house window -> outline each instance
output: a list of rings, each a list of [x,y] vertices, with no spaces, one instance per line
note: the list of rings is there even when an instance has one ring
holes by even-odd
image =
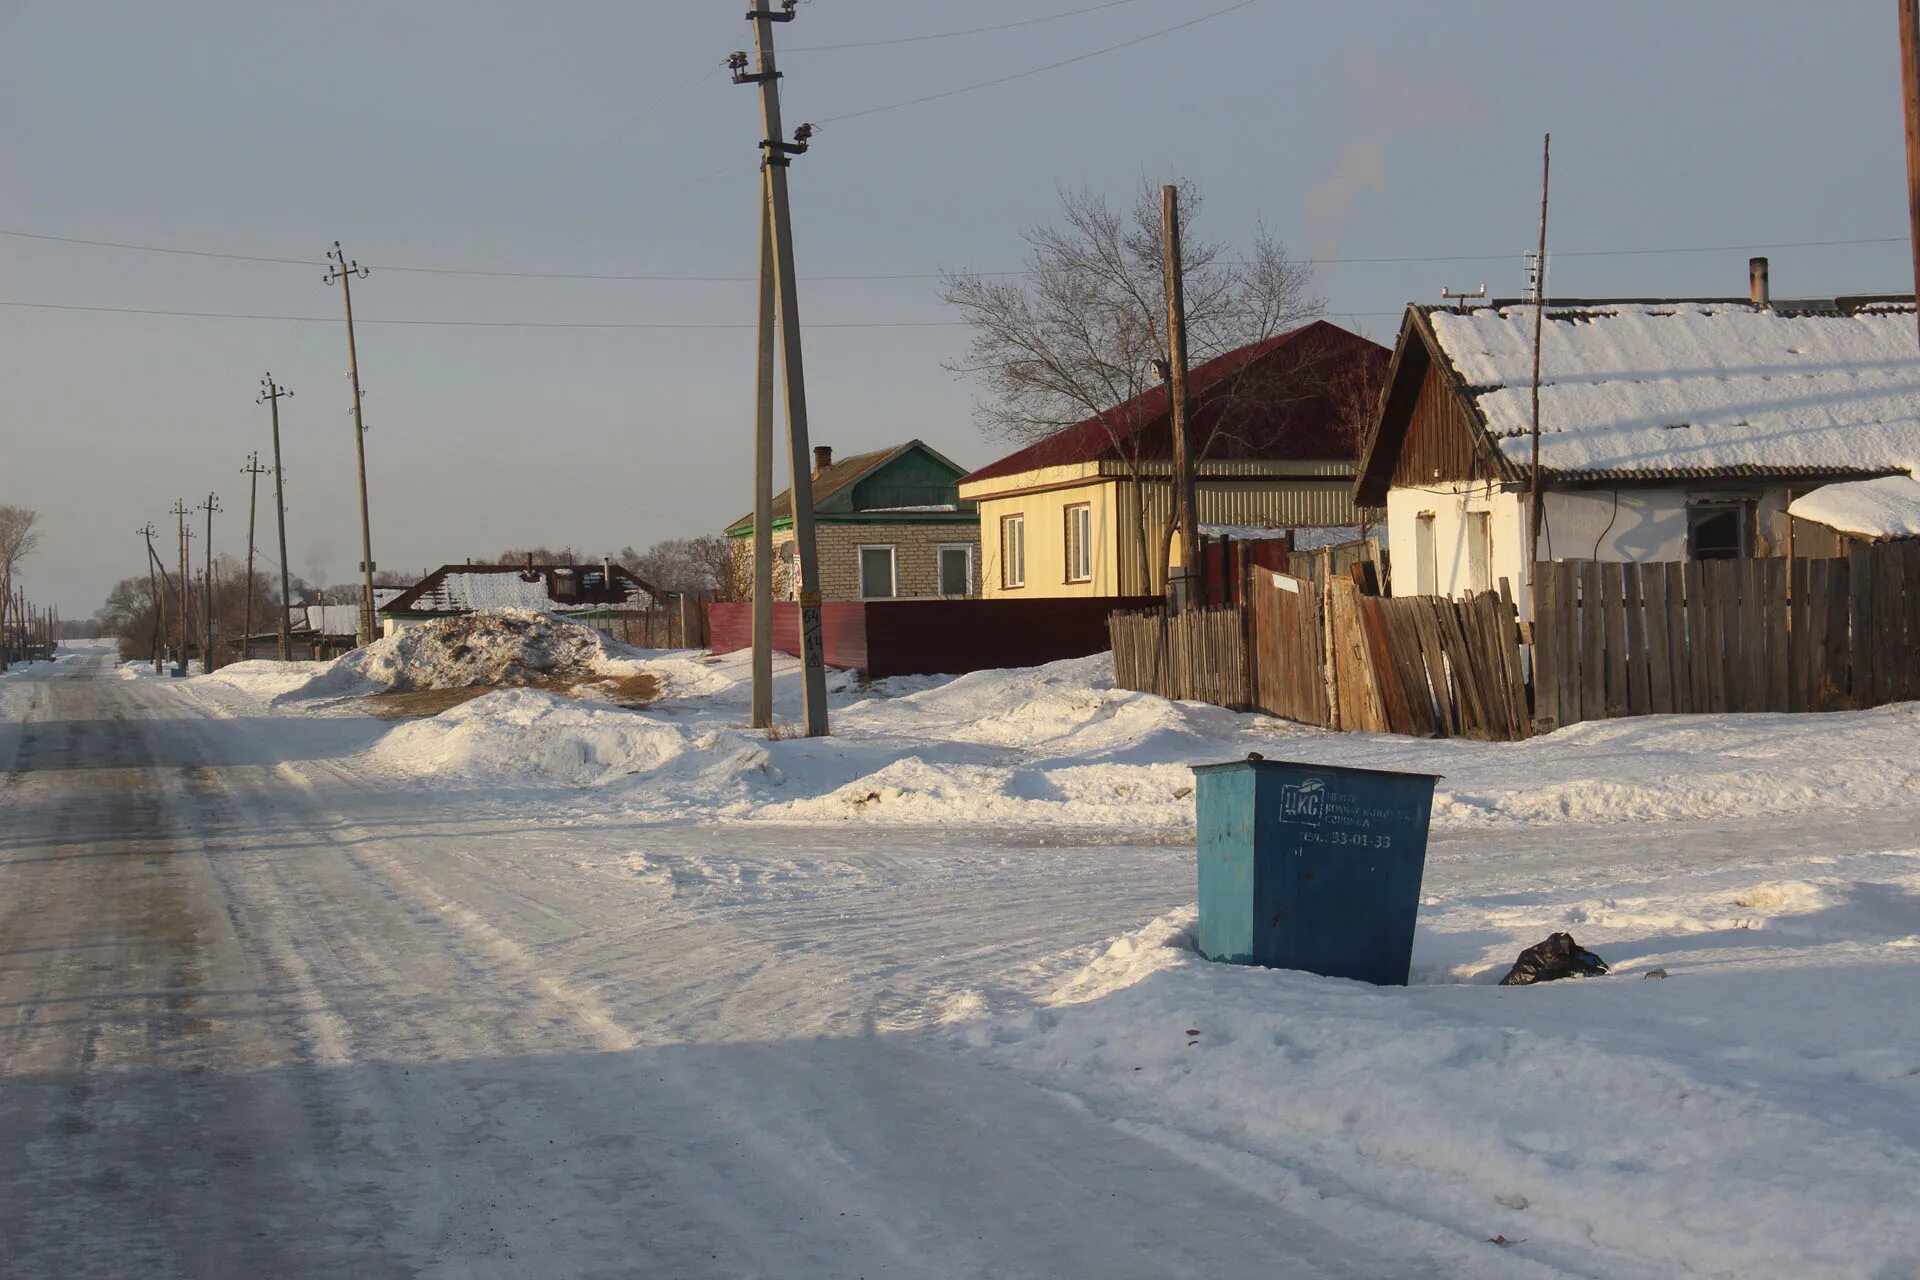
[[[892,544],[859,547],[860,594],[863,599],[886,599],[896,596],[895,548]]]
[[[1467,512],[1465,523],[1469,580],[1470,589],[1475,592],[1484,592],[1492,589],[1491,561],[1492,557],[1490,512]]]
[[[1688,507],[1688,557],[1693,560],[1738,559],[1750,554],[1754,504],[1750,502],[1730,501],[1697,503]]]
[[[1025,586],[1024,535],[1024,515],[1012,515],[1001,518],[1002,586],[1008,588],[1016,588]]]
[[[973,547],[967,543],[938,546],[938,595],[950,598],[963,598],[972,594],[973,574]]]
[[[1091,524],[1090,504],[1077,504],[1066,508],[1066,554],[1067,582],[1086,582],[1092,579]]]
[[[1432,512],[1424,512],[1417,515],[1415,522],[1415,545],[1416,593],[1420,595],[1438,594],[1438,579],[1435,517]]]

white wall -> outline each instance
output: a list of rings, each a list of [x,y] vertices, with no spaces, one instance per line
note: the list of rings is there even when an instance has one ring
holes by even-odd
[[[1392,595],[1420,594],[1421,558],[1420,517],[1431,514],[1434,539],[1434,592],[1458,597],[1477,587],[1472,581],[1473,555],[1470,545],[1470,513],[1484,513],[1491,546],[1484,589],[1495,589],[1503,576],[1517,593],[1522,588],[1526,534],[1524,495],[1502,492],[1497,485],[1478,482],[1389,491],[1387,523]]]
[[[1421,516],[1433,516],[1435,593],[1458,597],[1476,588],[1470,577],[1469,512],[1487,512],[1492,545],[1489,586],[1506,576],[1527,615],[1525,562],[1528,537],[1526,493],[1501,491],[1497,485],[1475,482],[1392,489],[1387,500],[1392,595],[1420,594]],[[1649,487],[1636,489],[1549,491],[1544,495],[1544,520],[1539,552],[1542,560],[1628,562],[1683,561],[1688,558],[1688,507],[1690,499],[1735,495],[1708,489],[1691,491],[1684,487]],[[1773,487],[1748,495],[1759,499],[1755,555],[1779,555],[1785,529],[1785,488]]]

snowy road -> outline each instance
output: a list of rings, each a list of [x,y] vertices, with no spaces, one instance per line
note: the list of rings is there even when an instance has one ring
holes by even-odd
[[[122,680],[104,658],[82,658],[0,688],[0,1274],[11,1276],[900,1276],[1421,1275],[1431,1264],[1380,1255],[1009,1072],[929,1045],[911,1032],[982,994],[981,972],[1039,990],[1097,943],[1188,893],[1190,851],[1118,845],[1096,857],[913,837],[678,828],[664,857],[659,827],[634,826],[626,856],[607,859],[608,825],[557,800],[547,821],[464,794],[378,789],[348,759],[378,731],[362,720],[260,720],[156,680]]]

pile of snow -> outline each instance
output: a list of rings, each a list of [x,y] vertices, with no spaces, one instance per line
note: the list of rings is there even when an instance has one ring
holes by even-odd
[[[305,682],[295,696],[310,698],[351,696],[385,692],[480,687],[516,687],[629,673],[640,655],[594,629],[529,610],[495,610],[430,621],[376,641],[337,659]]]

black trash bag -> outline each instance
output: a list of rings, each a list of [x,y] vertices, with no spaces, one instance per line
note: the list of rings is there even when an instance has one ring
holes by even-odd
[[[1610,967],[1597,955],[1579,946],[1570,933],[1559,932],[1522,952],[1510,970],[1502,979],[1500,985],[1526,985],[1565,978],[1605,975]]]

